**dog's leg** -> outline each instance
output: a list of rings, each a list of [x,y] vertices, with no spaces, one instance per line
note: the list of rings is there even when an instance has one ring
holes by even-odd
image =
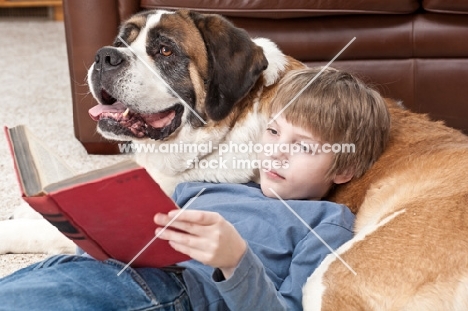
[[[14,213],[11,218],[12,219],[42,219],[42,216],[28,205],[29,204],[24,203],[15,207]]]
[[[44,219],[14,219],[10,220],[0,221],[0,254],[13,253],[40,253],[53,254],[66,253],[73,254],[76,250],[76,245],[62,234],[54,227]]]

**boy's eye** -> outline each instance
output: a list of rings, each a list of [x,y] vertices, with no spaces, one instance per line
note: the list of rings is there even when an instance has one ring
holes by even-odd
[[[267,131],[274,135],[277,135],[278,133],[278,131],[272,128],[267,128]]]
[[[310,151],[310,147],[309,144],[308,144],[304,142],[301,142],[297,143],[297,144],[302,152],[306,152],[306,153]]]

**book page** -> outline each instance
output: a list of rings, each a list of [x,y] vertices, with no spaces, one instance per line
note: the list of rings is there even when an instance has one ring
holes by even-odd
[[[48,193],[56,191],[76,185],[89,182],[94,181],[100,178],[107,177],[121,173],[127,171],[136,169],[141,167],[137,163],[132,160],[126,160],[104,168],[98,169],[71,177],[49,185],[44,187],[43,189],[45,193]]]
[[[37,138],[28,130],[26,128],[26,133],[33,158],[43,187],[49,184],[57,182],[70,177],[74,176],[75,174],[71,168],[51,150]]]

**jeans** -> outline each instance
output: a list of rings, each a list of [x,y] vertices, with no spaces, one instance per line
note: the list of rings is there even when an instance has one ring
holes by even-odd
[[[180,271],[168,271],[152,268],[128,268],[118,276],[125,265],[120,262],[111,259],[103,262],[84,256],[57,255],[18,271],[0,280],[0,310],[42,310],[61,310],[156,310],[160,311],[179,310],[191,310],[190,302]]]

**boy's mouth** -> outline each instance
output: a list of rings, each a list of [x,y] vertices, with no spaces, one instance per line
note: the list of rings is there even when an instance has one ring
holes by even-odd
[[[284,179],[286,178],[275,171],[264,168],[262,169],[267,177],[274,180],[286,180]]]

